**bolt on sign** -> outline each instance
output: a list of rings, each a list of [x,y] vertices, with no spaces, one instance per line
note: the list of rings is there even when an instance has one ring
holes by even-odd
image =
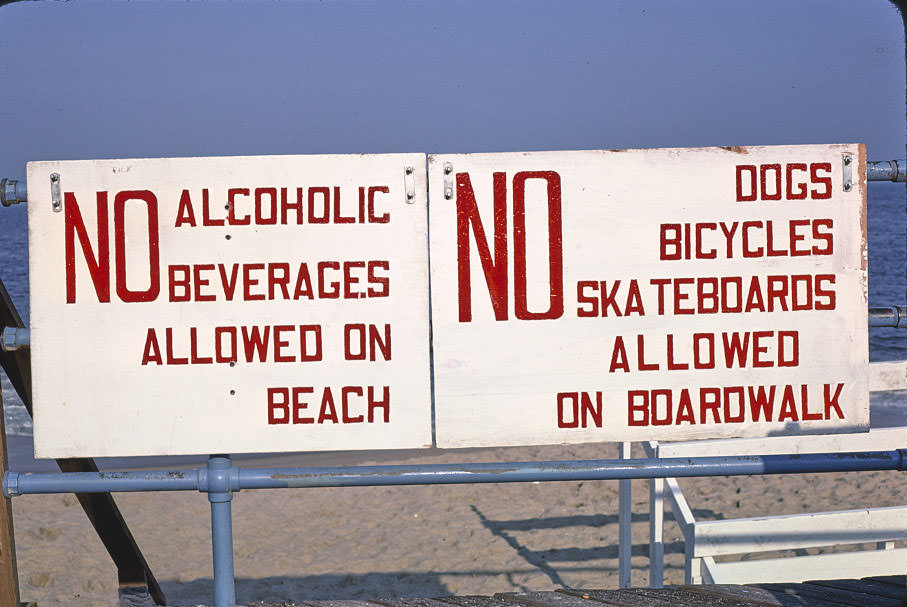
[[[437,444],[441,447],[680,439],[865,431],[869,424],[867,316],[865,153],[863,145],[813,145],[773,147],[437,155],[429,157],[432,316]]]
[[[32,366],[36,454],[41,457],[120,456],[420,447],[431,444],[426,195],[425,155],[243,157],[35,162],[28,164]]]

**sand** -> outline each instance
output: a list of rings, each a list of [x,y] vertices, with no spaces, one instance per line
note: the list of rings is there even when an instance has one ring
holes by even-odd
[[[431,596],[553,589],[560,587],[613,588],[617,586],[618,526],[617,522],[618,482],[599,481],[445,486],[342,488],[243,491],[233,501],[237,601],[376,598],[382,596]],[[98,606],[117,605],[115,569],[73,495],[29,495],[13,499],[21,596],[40,605]],[[698,520],[907,504],[907,484],[901,472],[694,479],[679,481]],[[209,507],[205,495],[193,492],[117,494],[116,501],[172,605],[213,604]],[[476,450],[295,456],[276,461],[254,460],[243,465],[305,465],[479,461],[616,458],[615,444]],[[633,583],[648,584],[648,494],[646,481],[633,481]],[[665,526],[666,584],[683,582],[683,544],[679,529],[668,513]]]

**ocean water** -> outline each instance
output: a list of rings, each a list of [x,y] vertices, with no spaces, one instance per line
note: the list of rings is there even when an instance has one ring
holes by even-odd
[[[902,184],[870,183],[868,190],[869,276],[869,306],[874,307],[907,304],[907,188]],[[25,322],[28,323],[28,303],[27,232],[26,209],[24,205],[0,209],[0,276]],[[907,329],[869,328],[869,349],[870,361],[907,360]],[[31,420],[4,373],[2,379],[2,393],[8,434],[30,435],[32,431]],[[903,391],[895,396],[898,401],[904,401]],[[886,399],[885,394],[879,394],[874,399]]]

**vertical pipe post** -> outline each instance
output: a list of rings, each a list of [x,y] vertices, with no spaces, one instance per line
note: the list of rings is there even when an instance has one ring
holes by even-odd
[[[664,496],[665,478],[654,478],[650,479],[649,496],[650,511],[649,516],[650,535],[649,558],[649,586],[657,588],[663,587],[664,545]]]
[[[619,588],[630,588],[632,583],[631,563],[632,541],[631,532],[632,504],[631,485],[632,481],[628,479],[619,481],[619,575]],[[631,442],[621,442],[619,449],[619,459],[631,459]]]
[[[215,607],[235,607],[235,589],[232,534],[232,516],[231,507],[232,493],[230,483],[232,465],[229,455],[209,456],[207,468],[207,489],[211,510],[213,562],[213,572],[215,592]]]

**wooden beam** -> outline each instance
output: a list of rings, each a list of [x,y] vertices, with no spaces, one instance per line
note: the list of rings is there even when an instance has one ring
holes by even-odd
[[[27,350],[19,350],[9,353],[4,351],[0,347],[0,364],[10,380],[13,386],[25,405],[30,415],[32,414],[31,371],[29,354]],[[0,331],[4,327],[25,327],[1,279],[0,280]]]
[[[18,606],[20,603],[12,511],[10,498],[0,497],[0,605]],[[6,445],[5,423],[2,406],[0,406],[0,477],[8,470],[8,463]],[[2,394],[0,394],[0,402],[2,402]]]
[[[165,597],[128,527],[111,494],[107,493],[75,494],[82,507],[117,568],[120,589],[133,590],[137,587],[145,586],[157,605],[166,605]],[[23,402],[29,414],[32,415],[30,354],[25,350],[7,353],[0,350],[0,363]],[[0,278],[0,327],[25,327],[3,283]],[[98,472],[94,460],[85,458],[75,459],[57,459],[57,463],[63,472]]]

